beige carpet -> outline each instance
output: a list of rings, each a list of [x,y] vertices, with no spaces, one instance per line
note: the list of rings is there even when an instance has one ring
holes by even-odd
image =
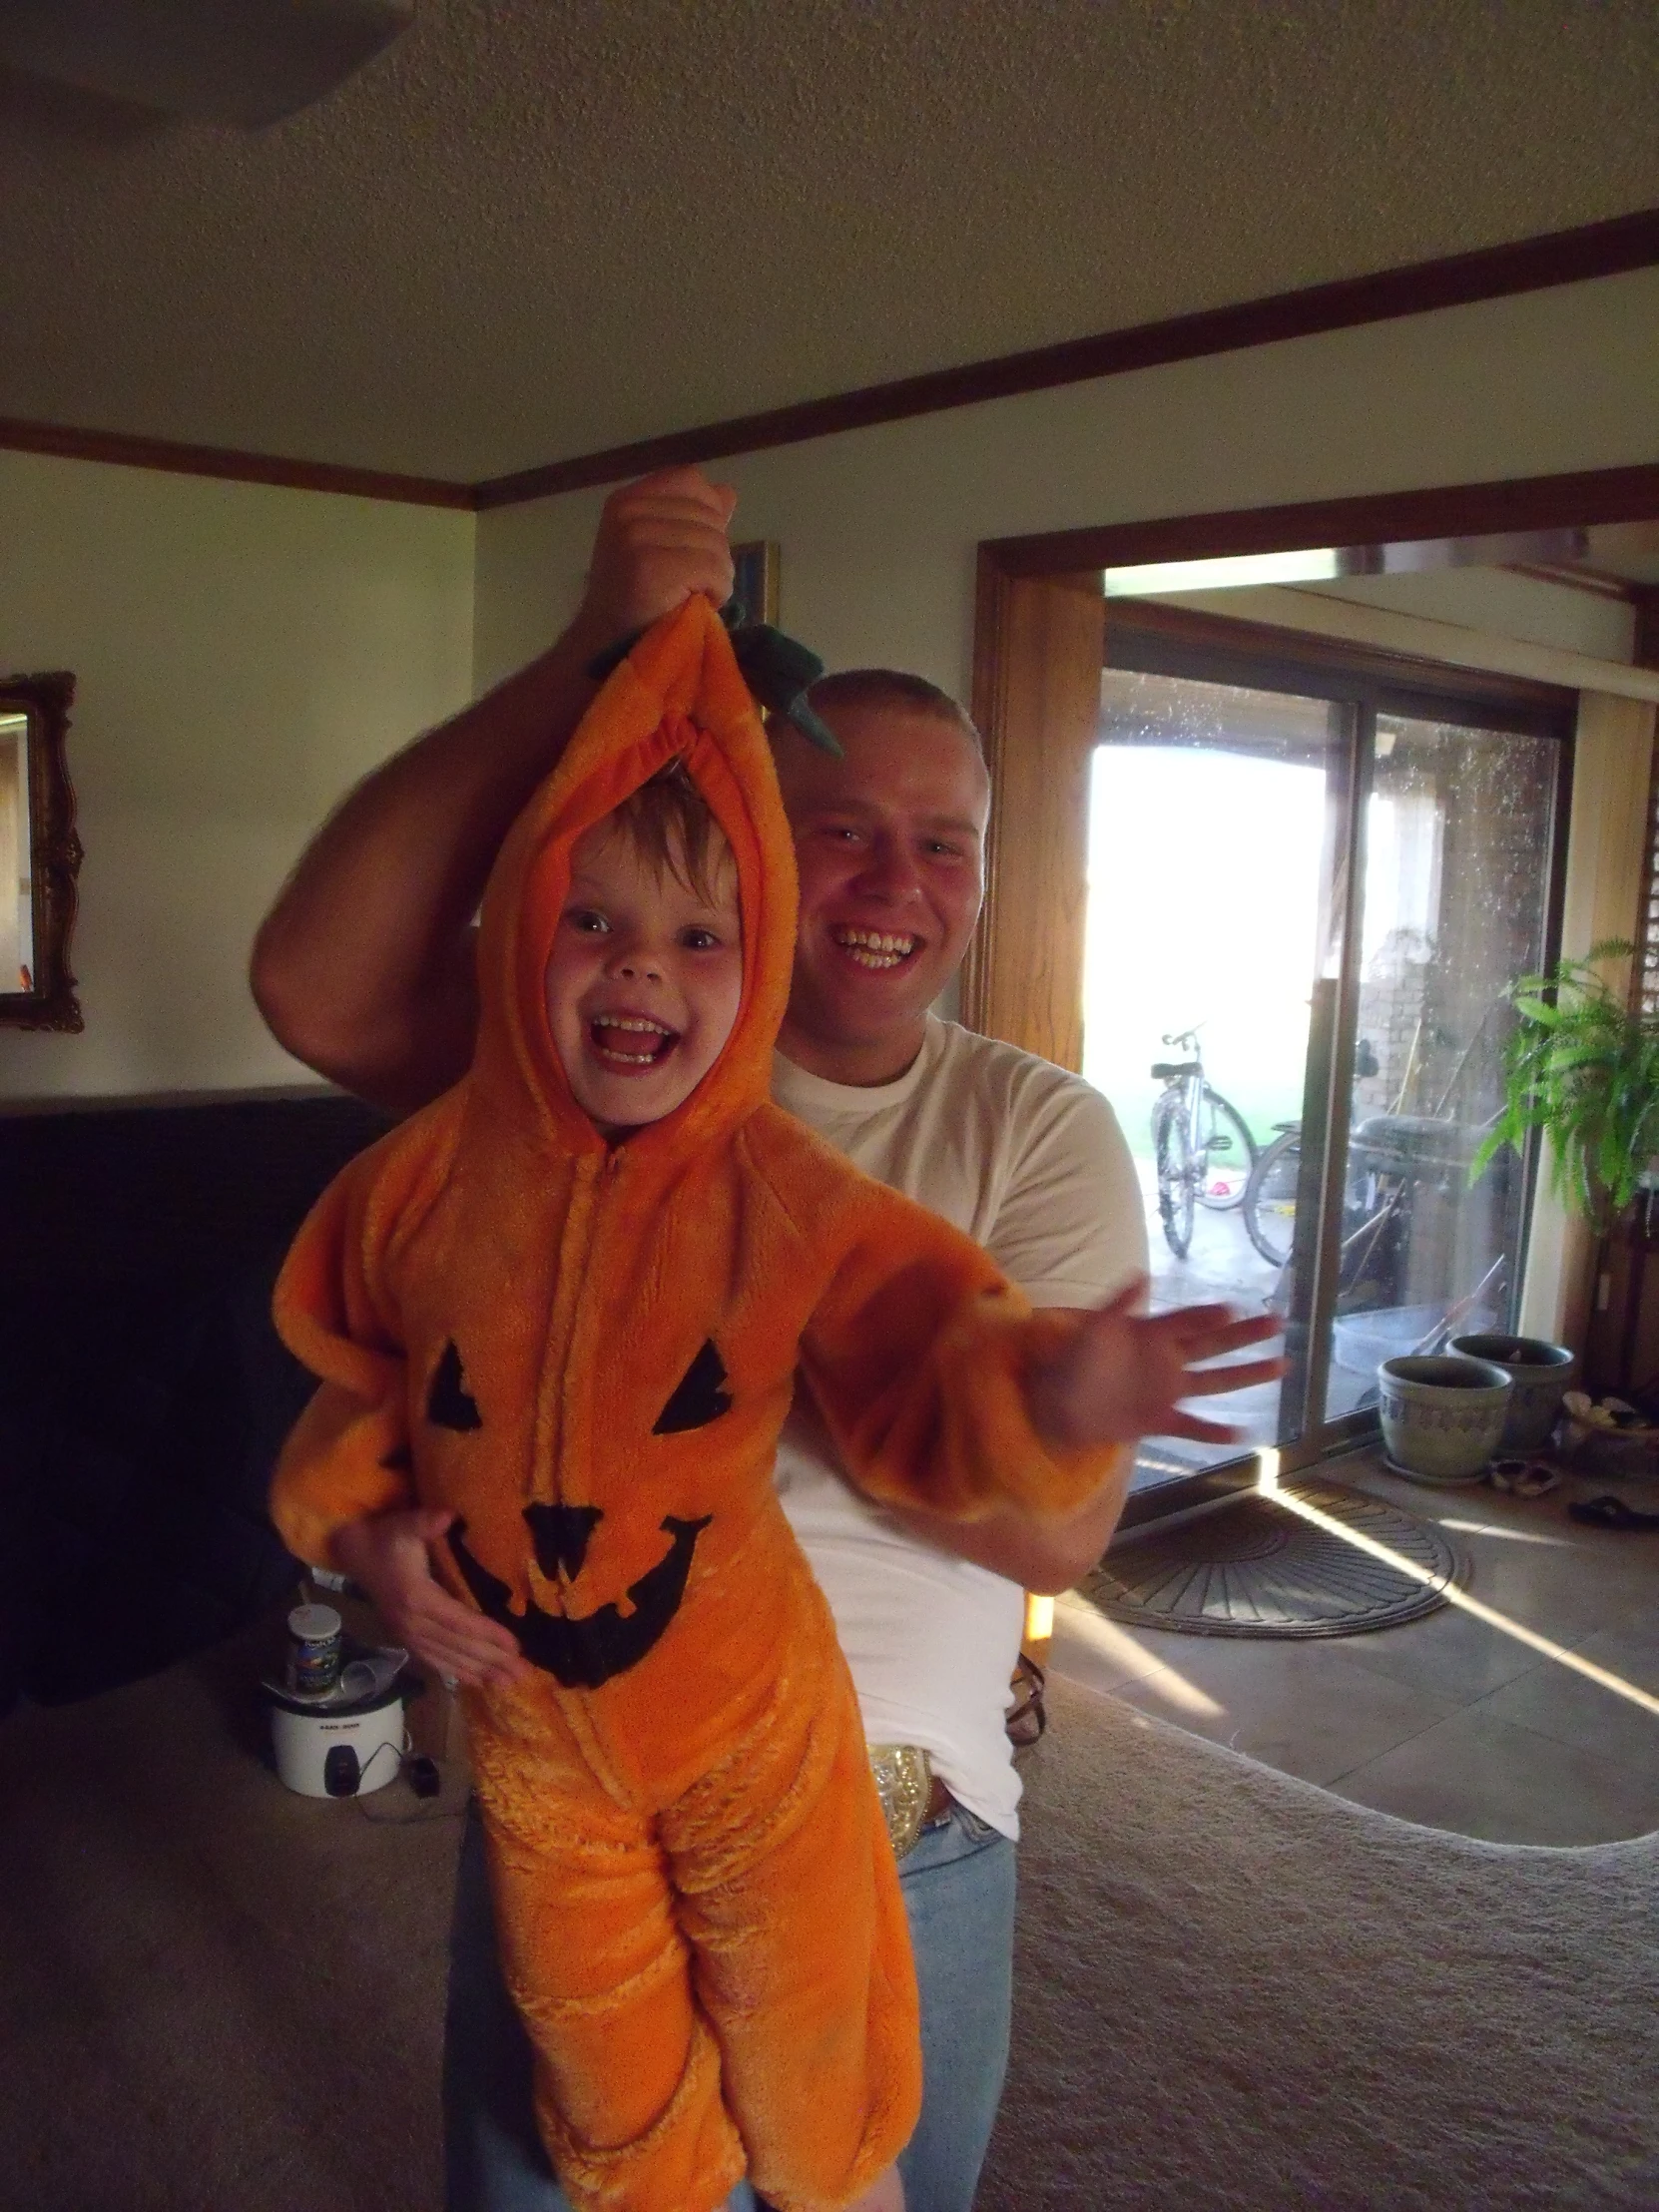
[[[460,1828],[456,1814],[389,1825],[425,1810],[399,1783],[356,1804],[305,1800],[286,1791],[254,1753],[262,1739],[249,1647],[239,1645],[92,1701],[0,1721],[0,2038],[6,2078],[0,2101],[0,2204],[9,2212],[434,2212],[439,2200],[437,2088],[448,1894]]]
[[[1571,1851],[1481,1844],[1378,1815],[1064,1681],[1052,1684],[1050,1736],[1030,1760],[1017,1960],[1015,2061],[977,2212],[1119,2207],[1159,2212],[1516,2212],[1535,2207],[1652,2212],[1659,2203],[1659,2041],[1654,2000],[1659,1943],[1659,1836]]]
[[[1652,1999],[1659,1931],[1659,1838],[1568,1853],[1477,1845],[1389,1821],[1060,1682],[1049,1739],[1027,1761],[1016,2060],[979,2212],[1144,2207],[1150,2212],[1412,2212],[1571,2207],[1622,2212],[1659,2206],[1659,2068]],[[0,2208],[34,2212],[436,2212],[436,2083],[447,1893],[457,1829],[451,1808],[430,1819],[398,1786],[354,1808],[292,1798],[255,1758],[246,1650],[229,1650],[94,1702],[0,1722]]]

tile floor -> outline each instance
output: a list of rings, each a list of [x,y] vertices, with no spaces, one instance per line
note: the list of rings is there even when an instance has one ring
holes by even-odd
[[[1051,1663],[1058,1672],[1356,1801],[1409,1820],[1495,1842],[1576,1846],[1659,1830],[1659,1713],[1454,1605],[1393,1629],[1328,1640],[1220,1638],[1128,1629],[1105,1619],[1076,1592],[1058,1600]],[[1467,1596],[1653,1699],[1659,1699],[1659,1533],[1620,1533],[1581,1526],[1567,1517],[1566,1501],[1621,1486],[1575,1475],[1542,1499],[1523,1501],[1480,1487],[1433,1491],[1386,1474],[1372,1452],[1327,1462],[1319,1471],[1445,1525],[1473,1562]],[[1659,1507],[1652,1482],[1622,1486],[1630,1504]]]

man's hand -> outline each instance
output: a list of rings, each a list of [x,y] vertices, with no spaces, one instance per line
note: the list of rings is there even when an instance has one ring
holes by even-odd
[[[453,1598],[434,1577],[427,1548],[449,1527],[455,1515],[443,1510],[413,1508],[394,1510],[347,1524],[335,1533],[331,1547],[334,1564],[369,1595],[392,1637],[445,1677],[476,1686],[507,1686],[528,1678],[531,1671],[509,1630]]]
[[[734,583],[727,529],[737,496],[684,467],[618,489],[606,503],[582,608],[548,651],[367,777],[314,836],[256,938],[251,975],[255,996],[276,1037],[298,1059],[369,1101],[401,1114],[424,1104],[459,1079],[471,1061],[478,1011],[472,923],[491,865],[515,818],[559,756],[596,693],[589,669],[596,656],[701,592],[723,605]]]
[[[1051,1448],[1072,1449],[1162,1435],[1222,1443],[1239,1440],[1239,1430],[1182,1410],[1181,1400],[1240,1389],[1277,1380],[1286,1373],[1286,1362],[1277,1358],[1219,1367],[1204,1365],[1277,1337],[1281,1325],[1272,1315],[1239,1321],[1222,1305],[1185,1308],[1148,1318],[1133,1311],[1145,1296],[1145,1282],[1138,1281],[1084,1319],[1078,1333],[1058,1359],[1032,1379],[1031,1409],[1037,1428]]]
[[[697,467],[664,470],[618,489],[605,501],[578,623],[599,650],[644,628],[701,591],[719,608],[731,595],[735,578],[727,532],[738,498],[732,487],[711,483]]]

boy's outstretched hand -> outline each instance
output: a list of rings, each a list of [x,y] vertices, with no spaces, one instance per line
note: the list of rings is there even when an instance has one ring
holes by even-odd
[[[1182,1400],[1237,1390],[1280,1379],[1288,1364],[1279,1357],[1217,1367],[1204,1365],[1279,1336],[1282,1324],[1272,1315],[1239,1321],[1225,1305],[1189,1307],[1150,1317],[1135,1312],[1147,1289],[1143,1278],[1087,1317],[1060,1357],[1031,1379],[1031,1414],[1040,1433],[1053,1449],[1076,1449],[1113,1442],[1131,1443],[1146,1435],[1167,1435],[1214,1443],[1239,1440],[1238,1429],[1182,1410]]]

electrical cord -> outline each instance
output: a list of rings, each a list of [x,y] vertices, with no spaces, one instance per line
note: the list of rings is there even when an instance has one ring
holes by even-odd
[[[418,1804],[415,1811],[370,1810],[382,1805],[382,1792],[362,1795],[361,1776],[355,1803],[363,1819],[378,1825],[412,1825],[459,1818],[464,1806],[448,1806],[442,1803],[443,1775],[436,1761],[425,1754],[412,1754],[386,1743],[378,1746],[363,1765],[363,1778],[380,1751],[395,1751],[399,1765],[399,1775],[392,1780],[405,1779]]]

